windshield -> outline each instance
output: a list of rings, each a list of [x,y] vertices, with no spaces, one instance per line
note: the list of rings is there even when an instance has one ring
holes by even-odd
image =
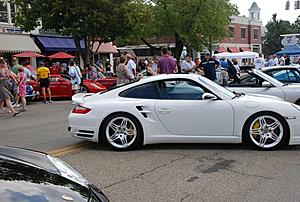
[[[281,82],[275,79],[259,70],[255,70],[253,73],[257,75],[267,81],[276,86],[283,86],[285,85]]]
[[[229,90],[219,85],[208,79],[204,77],[199,77],[199,80],[203,83],[204,83],[209,86],[209,87],[215,91],[216,91],[225,96],[229,99],[231,99],[235,97],[235,94],[233,93]]]

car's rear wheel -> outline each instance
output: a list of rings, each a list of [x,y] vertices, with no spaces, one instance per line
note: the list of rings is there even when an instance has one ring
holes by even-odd
[[[142,144],[143,134],[143,133],[141,125],[135,117],[129,114],[123,113],[119,113],[111,116],[107,119],[105,121],[103,125],[102,132],[107,143],[112,149],[120,151],[124,151],[131,150],[136,148]]]
[[[295,102],[296,105],[300,105],[300,99]]]
[[[253,116],[248,120],[245,126],[244,131],[244,135],[246,140],[253,146],[259,149],[264,150],[273,150],[281,147],[287,143],[289,136],[288,126],[282,117],[276,114],[270,113],[264,112],[266,113],[260,113]]]

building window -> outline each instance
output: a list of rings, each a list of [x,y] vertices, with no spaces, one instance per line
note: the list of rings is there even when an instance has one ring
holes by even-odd
[[[254,39],[258,39],[258,29],[254,29]]]
[[[289,0],[287,1],[286,2],[285,10],[290,10],[290,1]]]
[[[246,28],[241,28],[241,38],[244,39],[246,38]]]
[[[17,8],[16,5],[11,3],[10,5],[11,15],[11,22],[14,23],[15,21],[15,16]]]
[[[251,17],[250,15],[251,19],[255,19],[255,12],[251,12]]]
[[[295,10],[296,10],[300,9],[300,0],[296,0],[295,3]]]
[[[235,36],[235,28],[231,26],[229,26],[229,34],[230,38],[234,38]]]
[[[8,23],[8,9],[7,2],[1,2],[0,0],[0,22],[4,23]]]

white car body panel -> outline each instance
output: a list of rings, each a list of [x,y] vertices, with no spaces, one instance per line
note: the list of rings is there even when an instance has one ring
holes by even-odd
[[[99,143],[101,134],[99,132],[102,121],[111,114],[117,112],[123,112],[131,114],[139,120],[142,126],[144,134],[144,144],[165,143],[242,143],[242,138],[243,126],[249,117],[258,112],[267,111],[276,113],[284,117],[293,117],[286,120],[290,128],[290,144],[300,144],[300,111],[289,103],[278,99],[250,96],[244,96],[234,99],[230,98],[219,91],[224,88],[212,84],[202,77],[194,75],[177,75],[162,75],[150,77],[105,93],[100,94],[88,95],[88,98],[84,98],[84,95],[75,95],[73,101],[77,100],[83,106],[92,109],[89,113],[83,115],[81,114],[70,113],[68,118],[70,130],[72,136]],[[119,97],[119,93],[129,88],[145,83],[160,80],[174,78],[189,79],[199,83],[209,89],[223,100],[186,100],[173,100],[143,99],[127,98]]]
[[[275,96],[292,103],[296,103],[300,98],[300,85],[296,84],[286,85],[264,73],[261,71],[257,70],[253,70],[253,73],[273,85],[272,87],[228,87],[229,90],[237,92],[241,92],[249,95],[252,94],[258,94]]]

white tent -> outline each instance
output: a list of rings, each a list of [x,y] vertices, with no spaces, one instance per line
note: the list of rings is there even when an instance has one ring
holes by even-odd
[[[232,53],[226,52],[215,54],[214,55],[215,57],[220,58],[230,58],[241,59],[254,58],[259,56],[259,54],[255,52],[245,51],[246,52]]]

